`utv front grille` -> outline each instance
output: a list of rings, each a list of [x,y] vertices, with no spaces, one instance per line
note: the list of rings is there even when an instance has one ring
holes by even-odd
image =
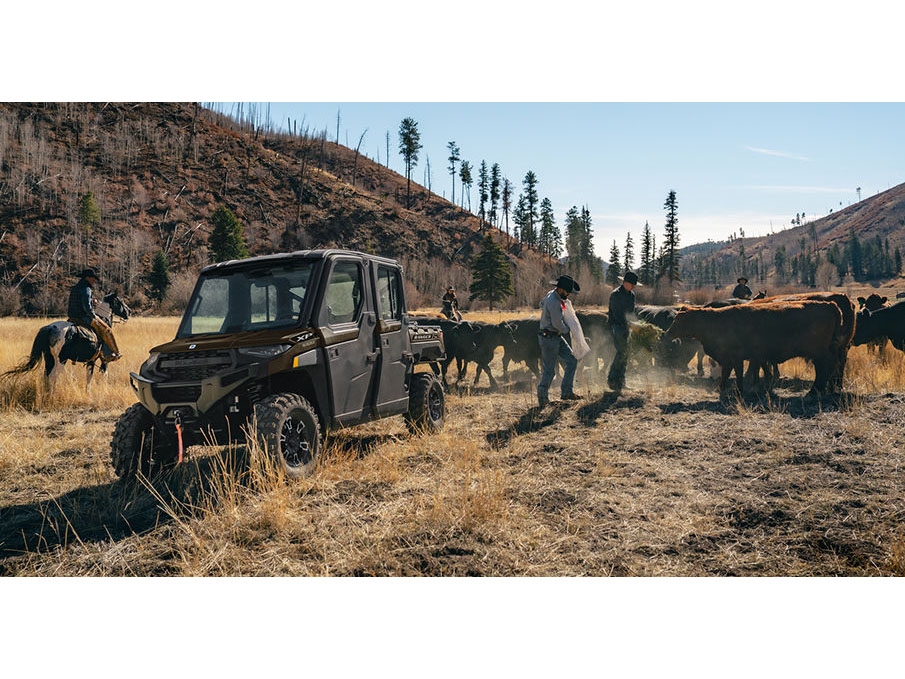
[[[227,350],[209,350],[206,351],[183,352],[163,355],[159,360],[157,370],[160,374],[170,379],[179,381],[202,380],[225,370],[233,364],[231,353]]]
[[[196,403],[201,395],[201,385],[171,386],[153,385],[152,392],[155,401],[160,404],[181,403]]]

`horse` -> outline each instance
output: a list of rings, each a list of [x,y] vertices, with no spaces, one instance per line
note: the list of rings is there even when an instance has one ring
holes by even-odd
[[[34,340],[29,358],[18,366],[0,375],[2,377],[28,372],[34,369],[43,356],[45,385],[50,391],[54,386],[61,367],[68,361],[86,363],[86,388],[90,387],[96,364],[99,360],[101,373],[106,373],[109,360],[104,345],[94,332],[67,321],[56,321],[40,328]],[[114,293],[110,293],[103,297],[103,302],[96,305],[95,312],[99,318],[112,327],[115,315],[127,321],[131,314],[131,309]]]

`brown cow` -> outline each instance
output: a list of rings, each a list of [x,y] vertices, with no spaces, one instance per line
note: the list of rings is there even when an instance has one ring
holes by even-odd
[[[804,357],[814,363],[816,376],[811,392],[820,392],[826,389],[838,356],[837,343],[842,318],[838,306],[830,301],[796,301],[738,305],[718,309],[700,308],[680,311],[666,335],[669,340],[684,337],[694,337],[700,341],[706,353],[721,365],[720,392],[725,391],[731,372],[735,370],[739,393],[743,388],[743,367],[745,359],[757,364],[780,363],[794,357]]]
[[[831,302],[839,308],[841,315],[841,322],[834,339],[834,346],[837,358],[834,364],[829,382],[829,388],[833,391],[841,391],[848,351],[851,345],[855,330],[855,305],[847,295],[841,293],[821,292],[800,293],[770,297],[749,303],[754,305],[768,303],[790,301],[816,301]],[[775,376],[778,376],[778,369],[775,365]]]

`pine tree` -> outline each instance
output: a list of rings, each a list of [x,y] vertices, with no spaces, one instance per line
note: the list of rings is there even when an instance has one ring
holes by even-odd
[[[464,209],[466,194],[468,201],[468,210],[471,211],[470,194],[470,189],[473,183],[472,166],[470,162],[466,160],[462,160],[459,175],[463,186],[462,206]]]
[[[630,271],[634,268],[634,243],[630,232],[627,233],[624,255],[624,262],[623,271],[626,273]]]
[[[502,207],[503,217],[505,220],[505,228],[507,236],[510,236],[509,223],[509,217],[511,205],[512,186],[508,178],[503,177],[502,200]]]
[[[565,233],[565,244],[566,250],[569,260],[569,268],[573,270],[576,274],[580,273],[581,267],[581,249],[583,230],[581,219],[577,206],[573,206],[566,214]]]
[[[535,224],[539,220],[538,210],[538,198],[537,187],[538,181],[534,172],[530,170],[526,173],[523,181],[525,200],[525,215],[527,219],[527,237],[525,240],[529,246],[535,246],[537,238]]]
[[[653,269],[652,265],[654,256],[654,248],[653,237],[647,220],[642,233],[640,274],[641,282],[645,285],[653,285]]]
[[[501,170],[498,163],[494,163],[491,168],[490,179],[490,209],[489,214],[491,226],[498,227],[497,218],[497,207],[500,196]]]
[[[587,206],[583,206],[580,217],[581,229],[580,257],[582,262],[586,264],[595,280],[599,281],[602,275],[601,266],[595,254],[593,244],[593,237],[592,220],[591,215]]]
[[[526,215],[525,199],[523,194],[520,194],[516,205],[513,211],[514,235],[521,243],[525,243],[526,232],[528,228],[528,219]]]
[[[153,260],[151,270],[148,275],[148,281],[150,286],[149,297],[154,300],[160,305],[164,300],[170,285],[169,265],[166,256],[163,251],[158,250]]]
[[[561,236],[555,222],[555,218],[553,208],[550,199],[545,197],[541,202],[540,211],[540,225],[539,248],[543,253],[556,258],[560,256],[562,248]]]
[[[620,262],[620,252],[616,241],[614,240],[611,247],[609,260],[605,281],[614,287],[618,286],[622,274]]]
[[[454,141],[450,141],[447,145],[450,154],[448,158],[449,162],[448,169],[452,179],[452,187],[451,202],[455,205],[455,188],[456,166],[457,163],[460,159],[460,150],[458,146]]]
[[[664,208],[667,212],[663,249],[664,253],[663,272],[668,278],[670,285],[680,280],[679,265],[680,256],[678,252],[679,240],[676,191],[671,190],[664,204]]]
[[[213,261],[218,262],[244,258],[249,255],[243,239],[242,228],[239,221],[232,211],[224,206],[219,206],[211,218],[213,229],[209,238],[209,245]]]
[[[406,117],[401,122],[399,130],[399,152],[403,156],[405,163],[407,183],[407,198],[406,207],[410,209],[410,195],[411,169],[417,165],[419,151],[422,147],[416,121],[410,117]]]
[[[896,274],[902,274],[902,258],[899,247],[896,247],[894,253],[894,265]]]
[[[80,200],[78,219],[82,229],[85,241],[85,266],[88,266],[89,256],[89,247],[90,241],[89,236],[92,230],[100,225],[101,221],[100,211],[90,190],[88,193],[84,194]]]
[[[488,199],[489,177],[486,161],[482,160],[480,165],[478,178],[479,200],[479,214],[482,231],[485,225],[485,215],[486,217],[485,207]]]
[[[472,259],[471,266],[473,281],[470,287],[470,300],[478,299],[488,301],[491,311],[494,304],[510,296],[514,293],[510,263],[499,244],[498,245],[489,233],[484,238],[481,251]]]

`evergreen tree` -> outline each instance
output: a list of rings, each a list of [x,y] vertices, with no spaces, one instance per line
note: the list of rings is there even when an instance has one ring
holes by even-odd
[[[494,304],[510,296],[514,293],[510,263],[499,244],[494,241],[492,235],[488,233],[483,241],[481,252],[474,257],[471,263],[473,280],[470,287],[470,300],[478,299],[488,301],[491,311]]]
[[[209,238],[209,246],[213,261],[218,262],[244,258],[249,255],[243,239],[242,228],[240,222],[230,209],[221,205],[214,213],[211,218],[213,229]]]
[[[521,243],[525,243],[526,233],[528,226],[528,219],[526,215],[525,199],[523,194],[520,194],[516,205],[513,211],[514,235]]]
[[[577,206],[573,206],[566,214],[565,233],[565,246],[569,261],[569,266],[576,274],[580,273],[581,267],[581,246],[582,242],[583,228],[579,212]]]
[[[852,274],[856,278],[862,277],[863,272],[863,258],[862,247],[860,242],[852,227],[850,227],[849,241],[846,245],[846,259]]]
[[[535,225],[539,218],[538,211],[538,198],[537,187],[538,181],[534,172],[530,170],[526,173],[523,181],[525,200],[525,215],[527,219],[527,238],[523,239],[528,245],[535,246],[537,237]]]
[[[89,258],[90,241],[89,236],[93,229],[99,226],[101,222],[100,211],[91,192],[90,191],[81,197],[80,202],[78,218],[79,223],[82,229],[85,242],[85,258],[84,262],[87,267]]]
[[[490,188],[489,192],[490,198],[490,207],[489,216],[491,225],[495,227],[498,226],[497,215],[497,207],[500,196],[501,170],[498,163],[494,163],[491,168],[490,179]]]
[[[627,233],[624,254],[624,262],[623,271],[626,273],[630,271],[634,268],[634,243],[630,232]]]
[[[153,260],[151,270],[148,275],[148,280],[150,287],[149,294],[150,298],[154,300],[160,305],[164,300],[170,285],[169,265],[166,256],[162,250],[158,250]]]
[[[894,253],[894,269],[896,274],[902,274],[902,258],[899,247],[896,247]]]
[[[602,274],[601,265],[595,254],[593,244],[593,240],[592,219],[588,207],[584,206],[581,211],[580,222],[581,220],[581,235],[580,256],[583,263],[587,264],[591,273],[595,280],[599,281]]]
[[[541,223],[539,241],[539,247],[541,251],[550,256],[556,258],[560,258],[562,251],[562,238],[558,228],[555,223],[555,217],[551,201],[546,197],[541,201],[540,214],[540,221]]]
[[[486,217],[485,207],[488,199],[489,177],[486,161],[482,160],[479,170],[478,184],[479,194],[479,214],[482,230],[485,225],[485,215]]]
[[[609,260],[605,281],[614,287],[618,286],[622,274],[620,262],[620,252],[616,241],[614,240],[611,247]]]
[[[664,251],[663,272],[668,278],[670,285],[680,280],[679,267],[680,256],[678,252],[679,240],[676,191],[671,190],[664,204],[664,208],[667,213],[663,247]]]
[[[416,121],[410,117],[406,117],[401,122],[399,130],[399,152],[403,156],[405,163],[407,183],[407,198],[406,207],[410,209],[410,195],[411,169],[417,165],[418,157],[418,153],[422,147]]]
[[[512,186],[508,178],[503,178],[502,196],[502,207],[503,217],[505,221],[505,227],[507,238],[510,234],[509,225],[509,217],[511,205]]]
[[[462,160],[459,174],[462,184],[463,189],[462,206],[464,209],[466,194],[468,201],[468,210],[471,211],[470,196],[470,188],[473,184],[472,167],[471,163],[466,160]]]
[[[653,260],[655,252],[653,238],[648,222],[646,220],[642,235],[640,277],[642,284],[650,286],[654,284],[653,275],[654,275],[653,266]]]
[[[455,205],[455,188],[456,166],[457,163],[460,159],[460,150],[458,146],[454,141],[450,141],[447,145],[450,154],[448,158],[449,163],[448,170],[451,176],[452,182],[452,187],[451,202]]]
[[[737,271],[739,276],[747,277],[747,269],[745,252],[743,243],[741,243],[739,247],[739,251]]]

